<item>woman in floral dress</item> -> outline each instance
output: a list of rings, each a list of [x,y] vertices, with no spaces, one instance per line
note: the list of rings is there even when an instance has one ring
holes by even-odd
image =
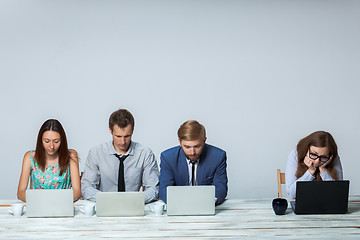
[[[26,152],[23,161],[21,174],[19,182],[17,195],[20,200],[26,202],[26,194],[25,194],[30,178],[30,188],[35,189],[73,189],[73,195],[74,201],[78,200],[81,196],[78,155],[76,151],[68,148],[65,131],[59,121],[54,119],[48,119],[41,127],[38,134],[36,147],[35,151],[30,151]]]

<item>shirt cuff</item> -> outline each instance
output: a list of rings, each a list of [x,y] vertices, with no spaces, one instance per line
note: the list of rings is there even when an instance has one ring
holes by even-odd
[[[323,181],[332,181],[333,179],[330,174],[329,174],[327,170],[322,174],[320,174],[321,177]]]
[[[311,174],[309,174],[311,173],[307,170],[302,177],[297,180],[304,181],[312,181],[316,178]]]

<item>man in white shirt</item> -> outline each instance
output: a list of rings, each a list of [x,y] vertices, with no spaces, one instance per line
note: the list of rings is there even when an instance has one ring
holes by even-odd
[[[134,119],[131,113],[125,109],[119,109],[111,114],[109,121],[109,130],[112,136],[112,141],[96,146],[89,151],[83,177],[81,181],[81,189],[83,198],[92,201],[96,201],[95,196],[98,191],[108,192],[127,191],[139,191],[141,187],[144,187],[145,203],[158,199],[158,194],[159,172],[156,160],[152,150],[136,142],[131,141],[134,128]]]

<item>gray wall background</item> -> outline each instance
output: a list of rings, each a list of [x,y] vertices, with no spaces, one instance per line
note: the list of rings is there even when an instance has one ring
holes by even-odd
[[[91,0],[39,1],[0,0],[0,55],[1,103],[0,145],[1,150],[0,199],[15,199],[23,155],[27,150],[34,149],[39,128],[47,118],[59,118],[67,133],[70,148],[78,150],[82,168],[90,147],[111,139],[107,126],[109,114],[120,107],[129,109],[135,115],[136,123],[133,139],[152,148],[158,159],[162,151],[177,144],[177,129],[183,121],[195,118],[207,127],[208,142],[227,151],[228,158],[229,198],[276,197],[276,168],[285,169],[288,154],[301,138],[316,130],[325,130],[332,133],[338,145],[344,171],[344,177],[351,180],[351,194],[359,194],[359,133],[360,114],[359,107],[360,1],[339,0],[335,1],[257,1],[233,1],[229,0],[207,1],[127,1]]]

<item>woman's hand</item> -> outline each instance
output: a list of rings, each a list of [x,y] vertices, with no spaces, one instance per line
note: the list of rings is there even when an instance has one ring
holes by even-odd
[[[308,155],[309,154],[307,154],[304,159],[304,164],[308,167],[308,171],[309,171],[311,175],[314,175],[316,170],[316,167],[314,165],[313,160],[310,159]]]
[[[79,173],[79,161],[77,152],[75,150],[71,149],[70,152],[70,169],[71,181],[73,192],[74,198],[74,202],[78,200],[81,196],[80,178]]]
[[[22,169],[18,186],[17,196],[20,201],[26,202],[26,192],[28,185],[30,175],[31,171],[31,160],[30,156],[31,152],[30,151],[26,153],[25,154],[23,160]]]
[[[331,162],[333,157],[331,156],[328,161],[319,166],[320,174],[324,174],[326,172],[326,168],[325,167]]]

